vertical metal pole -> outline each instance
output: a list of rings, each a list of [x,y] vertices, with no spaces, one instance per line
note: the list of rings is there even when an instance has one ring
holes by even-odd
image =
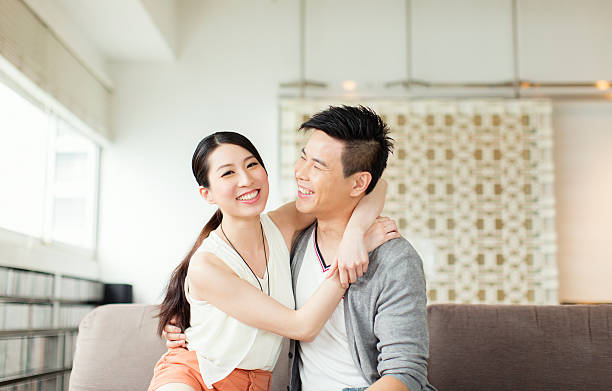
[[[300,52],[299,54],[300,58],[299,69],[300,77],[299,75],[300,83],[300,97],[304,99],[305,67],[305,33],[306,7],[305,0],[300,0],[299,21],[299,37],[300,41],[299,46]]]
[[[512,45],[513,67],[513,76],[514,92],[515,98],[520,98],[520,87],[519,68],[518,27],[518,7],[517,0],[512,0]]]
[[[410,88],[412,83],[412,26],[412,0],[405,0],[406,16],[406,87]]]

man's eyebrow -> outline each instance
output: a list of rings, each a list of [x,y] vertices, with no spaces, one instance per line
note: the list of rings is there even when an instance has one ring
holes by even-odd
[[[327,164],[323,160],[315,158],[312,158],[312,160],[321,165],[325,167],[325,168],[329,168]],[[303,148],[302,147],[301,152],[302,154],[307,155],[305,149]]]
[[[215,170],[217,171],[221,170],[223,168],[228,167],[232,167],[235,165],[232,163],[227,163],[229,164],[225,164],[220,166]],[[249,155],[242,161],[244,162],[252,158],[254,158],[254,155]]]

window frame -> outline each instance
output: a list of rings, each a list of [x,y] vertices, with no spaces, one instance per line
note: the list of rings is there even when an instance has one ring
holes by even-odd
[[[44,215],[42,219],[42,233],[40,237],[14,231],[0,226],[0,264],[16,267],[25,267],[43,271],[68,273],[83,277],[98,278],[97,261],[99,238],[100,178],[103,150],[106,142],[98,137],[91,137],[96,134],[89,126],[63,107],[58,107],[55,100],[34,86],[29,88],[0,70],[0,83],[28,102],[44,112],[50,123],[48,128],[47,159],[44,189]],[[56,157],[55,141],[61,120],[72,131],[91,142],[93,147],[91,189],[92,194],[88,195],[87,202],[92,206],[87,212],[87,218],[91,224],[91,248],[77,246],[52,239],[54,193],[53,189]]]

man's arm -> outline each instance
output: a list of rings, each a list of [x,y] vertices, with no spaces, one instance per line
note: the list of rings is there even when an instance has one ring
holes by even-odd
[[[403,382],[394,377],[390,375],[388,375],[381,378],[369,387],[366,389],[369,391],[410,391]]]
[[[390,262],[383,261],[382,270],[376,271],[384,273],[378,281],[380,294],[377,303],[377,312],[374,319],[374,332],[378,340],[377,347],[379,354],[377,368],[381,378],[371,386],[368,390],[401,390],[420,391],[427,383],[427,360],[429,348],[429,337],[427,328],[426,307],[426,289],[422,261],[414,249],[404,239],[397,243],[402,250],[400,254],[388,254],[396,259]]]

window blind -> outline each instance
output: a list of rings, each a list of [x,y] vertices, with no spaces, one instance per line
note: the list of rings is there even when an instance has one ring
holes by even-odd
[[[0,54],[5,60],[45,93],[56,103],[60,105],[59,111],[67,110],[86,125],[96,138],[109,139],[108,111],[111,92],[89,70],[21,0],[1,0],[0,5]]]

